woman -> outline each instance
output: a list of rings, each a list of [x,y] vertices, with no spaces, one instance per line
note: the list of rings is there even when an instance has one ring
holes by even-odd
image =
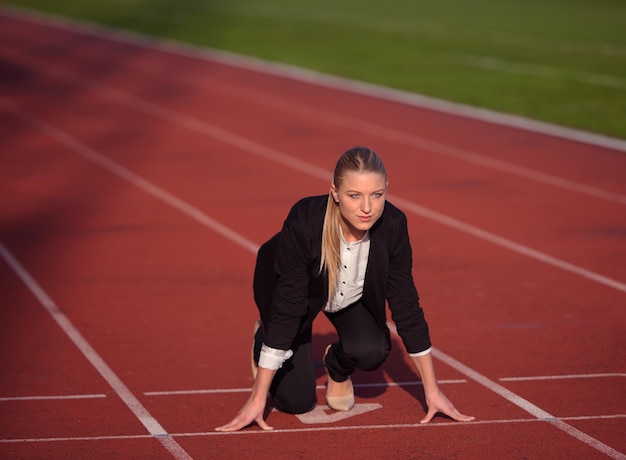
[[[253,374],[255,378],[250,398],[232,421],[215,429],[219,431],[236,431],[255,421],[263,430],[273,429],[263,419],[268,393],[277,409],[290,413],[302,413],[312,410],[316,404],[315,377],[311,350],[312,322],[322,310],[339,333],[339,342],[327,346],[324,356],[324,365],[328,378],[326,400],[329,407],[338,410],[350,410],[354,405],[354,394],[350,376],[356,370],[375,370],[385,361],[391,348],[390,333],[386,324],[385,301],[387,301],[398,332],[422,379],[428,411],[421,423],[428,423],[439,411],[458,421],[468,421],[474,418],[461,414],[439,389],[434,372],[429,334],[412,276],[412,252],[404,213],[386,201],[387,175],[382,161],[374,151],[363,147],[356,147],[344,153],[338,160],[328,196],[304,198],[293,206],[280,232],[260,248],[254,275],[254,292],[261,319],[255,327],[253,354]]]

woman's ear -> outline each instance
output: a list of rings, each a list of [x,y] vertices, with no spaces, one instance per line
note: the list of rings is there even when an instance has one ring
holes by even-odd
[[[339,202],[338,197],[337,189],[336,188],[334,182],[332,182],[330,187],[330,191],[333,197],[335,202],[337,203]]]

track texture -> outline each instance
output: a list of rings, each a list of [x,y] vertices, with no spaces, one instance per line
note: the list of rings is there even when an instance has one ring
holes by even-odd
[[[0,14],[0,244],[0,304],[3,313],[0,340],[0,456],[4,458],[343,458],[624,458],[626,403],[624,340],[626,288],[626,152],[433,110],[249,67],[244,61],[228,64],[193,50],[178,52],[37,20],[24,20]],[[390,200],[407,211],[415,261],[414,274],[437,351],[436,367],[445,392],[463,412],[478,417],[474,423],[458,424],[438,416],[429,426],[416,425],[424,412],[422,390],[398,339],[388,362],[379,371],[354,375],[357,399],[364,412],[338,420],[321,406],[318,418],[304,419],[272,411],[267,417],[275,432],[265,433],[254,426],[232,435],[212,430],[231,419],[244,401],[251,383],[248,364],[252,325],[256,317],[250,287],[256,247],[278,230],[291,204],[302,196],[325,193],[337,155],[355,144],[369,145],[382,155],[390,175]],[[314,340],[317,361],[335,332],[320,318]],[[323,405],[324,371],[319,365],[319,402]]]

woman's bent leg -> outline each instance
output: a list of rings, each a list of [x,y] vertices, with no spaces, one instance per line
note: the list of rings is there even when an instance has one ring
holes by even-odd
[[[316,404],[315,376],[312,357],[311,338],[313,331],[309,330],[295,339],[292,347],[293,355],[277,372],[270,388],[270,392],[276,408],[284,412],[296,414],[308,412],[314,408]],[[276,280],[276,274],[274,270],[274,258],[280,234],[277,234],[259,248],[254,275],[253,286],[255,302],[259,311],[262,323],[266,324],[270,319],[272,303]],[[262,326],[255,336],[255,342],[253,350],[253,360],[258,362],[260,352],[263,340]]]
[[[343,382],[357,369],[367,371],[375,370],[386,360],[391,348],[389,331],[381,328],[367,308],[360,302],[350,307],[333,314],[327,314],[327,316],[339,334],[340,342],[336,343],[329,349],[325,362],[330,377],[337,382]]]
[[[284,363],[275,376],[269,391],[276,408],[283,412],[297,414],[308,412],[315,407],[317,402],[315,376],[312,357],[311,336],[311,330],[298,337],[295,342],[292,349],[294,353],[292,357]]]

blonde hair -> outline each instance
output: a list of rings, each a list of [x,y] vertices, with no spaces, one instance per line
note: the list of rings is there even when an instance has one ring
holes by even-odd
[[[320,272],[325,270],[328,276],[328,300],[333,298],[336,287],[340,262],[340,234],[341,216],[338,204],[335,200],[331,192],[329,192],[322,233],[322,242]],[[383,163],[379,156],[371,149],[364,147],[354,147],[341,155],[336,164],[333,177],[333,183],[337,189],[341,187],[342,180],[348,172],[358,172],[362,173],[373,172],[382,174],[387,180],[387,174]]]

